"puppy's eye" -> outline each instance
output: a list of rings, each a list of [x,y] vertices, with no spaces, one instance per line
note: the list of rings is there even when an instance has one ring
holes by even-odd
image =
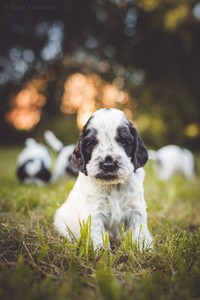
[[[95,139],[90,138],[86,138],[85,141],[86,150],[87,152],[91,152],[96,145],[97,144],[97,140]]]
[[[97,142],[95,139],[91,139],[87,142],[87,146],[92,147],[90,148],[94,148],[96,146]]]
[[[120,141],[120,144],[124,147],[131,146],[131,141],[127,139],[122,138]]]
[[[118,142],[124,150],[129,157],[131,153],[133,140],[128,138],[120,138],[118,141]]]

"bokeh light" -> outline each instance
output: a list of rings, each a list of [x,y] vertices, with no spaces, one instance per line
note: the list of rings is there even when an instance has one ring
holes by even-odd
[[[11,99],[10,104],[11,108],[6,115],[7,121],[13,125],[16,129],[23,130],[28,130],[35,126],[39,121],[41,117],[41,108],[45,105],[46,101],[46,96],[43,94],[46,89],[46,80],[40,78],[36,78],[31,81],[27,83],[21,91],[15,96]]]
[[[104,107],[117,107],[119,104],[122,105],[126,104],[129,100],[129,95],[118,87],[123,87],[122,81],[118,78],[113,81],[113,84],[108,83],[102,79],[99,75],[94,73],[85,75],[81,73],[75,73],[70,76],[67,79],[64,86],[64,93],[62,98],[61,109],[63,113],[73,114],[73,113],[77,112],[77,124],[80,129],[83,126],[89,117],[97,108]]]

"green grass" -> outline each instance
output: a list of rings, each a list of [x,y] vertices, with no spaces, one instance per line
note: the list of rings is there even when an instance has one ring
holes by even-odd
[[[190,183],[179,175],[168,183],[161,182],[156,179],[149,163],[146,167],[145,194],[148,205],[148,218],[149,228],[155,238],[155,249],[151,252],[139,253],[127,235],[111,254],[108,250],[102,251],[95,255],[92,248],[87,234],[88,230],[86,225],[82,231],[82,238],[73,245],[68,243],[66,239],[59,237],[52,224],[55,211],[60,204],[64,202],[75,181],[68,182],[64,181],[42,187],[24,186],[18,183],[15,177],[15,164],[19,149],[6,149],[0,150],[0,262],[0,299],[16,300],[43,299],[61,300],[68,299],[114,299],[118,300],[125,299],[169,299],[173,300],[200,299],[200,175]]]

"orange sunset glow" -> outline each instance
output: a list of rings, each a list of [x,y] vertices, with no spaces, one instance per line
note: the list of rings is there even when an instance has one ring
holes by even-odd
[[[75,73],[67,78],[64,84],[64,92],[61,101],[60,108],[62,113],[67,114],[72,114],[77,113],[77,124],[79,128],[82,128],[92,113],[97,109],[101,107],[115,107],[119,106],[121,107],[129,101],[129,97],[128,94],[120,89],[123,85],[120,78],[114,79],[112,84],[105,81],[97,74],[89,74]],[[39,122],[42,115],[42,108],[45,104],[47,100],[45,94],[47,87],[47,80],[40,78],[36,78],[29,81],[18,94],[11,99],[10,103],[11,109],[6,115],[7,121],[13,125],[16,128],[20,130],[28,130],[34,127]],[[132,113],[127,107],[126,109],[128,114]]]
[[[16,96],[11,99],[11,110],[7,113],[6,117],[8,122],[12,124],[16,128],[20,130],[29,130],[38,123],[41,117],[41,108],[45,105],[46,101],[46,97],[40,92],[46,89],[46,81],[42,79],[33,79],[31,82],[27,83],[24,87]]]
[[[61,112],[70,114],[77,112],[77,124],[79,128],[82,128],[90,116],[97,108],[104,107],[114,107],[118,104],[126,104],[129,100],[128,94],[122,91],[114,84],[109,84],[103,80],[101,78],[99,75],[95,74],[84,75],[80,73],[75,73],[68,78],[65,83],[61,106]]]

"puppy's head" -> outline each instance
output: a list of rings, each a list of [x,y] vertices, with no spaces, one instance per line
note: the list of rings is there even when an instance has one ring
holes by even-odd
[[[147,150],[133,125],[121,111],[116,109],[100,109],[92,115],[84,127],[81,133],[72,157],[80,172],[91,177],[101,180],[103,182],[114,183],[123,182],[130,174],[146,164],[148,157]]]

